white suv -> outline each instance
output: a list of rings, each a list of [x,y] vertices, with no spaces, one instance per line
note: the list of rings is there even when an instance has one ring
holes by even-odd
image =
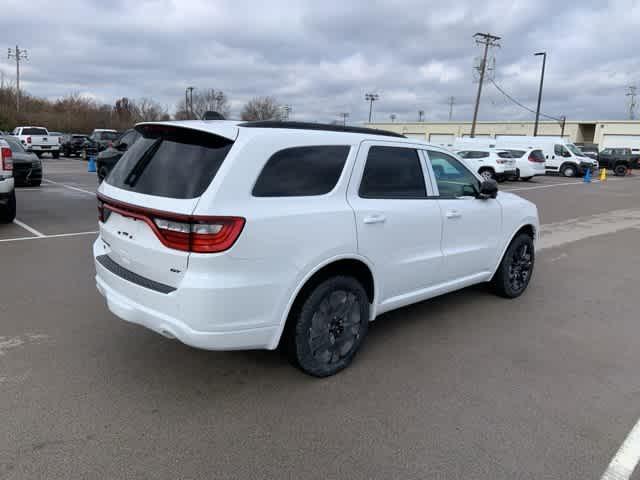
[[[98,189],[99,235],[93,247],[97,286],[115,315],[192,346],[211,350],[284,348],[296,364],[313,376],[328,376],[348,366],[365,338],[369,322],[385,312],[481,282],[491,282],[498,293],[511,298],[521,295],[528,285],[534,265],[534,245],[539,231],[537,209],[533,204],[511,193],[498,193],[495,181],[483,181],[444,149],[378,130],[284,122],[185,121],[140,124],[136,128],[142,136],[124,155]]]
[[[15,219],[16,213],[16,201],[14,183],[13,172],[12,151],[8,143],[0,137],[0,223],[11,223]]]
[[[504,150],[489,148],[469,148],[457,151],[458,155],[465,160],[467,165],[474,170],[485,179],[495,179],[499,181],[503,181],[512,177],[517,178],[518,174],[515,160],[511,158],[511,154]]]

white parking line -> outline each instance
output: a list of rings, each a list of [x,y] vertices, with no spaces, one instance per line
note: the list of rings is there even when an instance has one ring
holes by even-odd
[[[30,237],[20,237],[5,239],[0,239],[0,243],[21,241],[28,240],[45,239],[67,237],[71,237],[89,235],[94,235],[99,233],[99,231],[87,231],[85,232],[79,232],[59,234],[47,235],[42,235]]]
[[[53,184],[62,186],[65,188],[72,190],[78,191],[89,195],[93,196],[97,195],[95,191],[91,191],[61,183],[46,179],[44,179],[41,181]]]
[[[40,238],[45,237],[45,235],[34,228],[16,219],[12,222],[24,229],[35,235]]]
[[[506,188],[501,190],[506,191],[511,191],[509,192],[531,190],[551,188],[556,187],[562,186],[579,185],[584,185],[584,182],[578,181],[573,182],[557,183],[553,184],[536,186],[527,187],[511,188]],[[592,183],[600,183],[600,180],[592,180],[591,184]]]
[[[640,419],[635,425],[611,461],[607,469],[600,480],[629,480],[640,460]]]

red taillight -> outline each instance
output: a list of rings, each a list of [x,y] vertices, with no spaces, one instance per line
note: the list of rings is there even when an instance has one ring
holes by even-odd
[[[29,135],[26,139],[26,141],[29,145],[30,144],[32,143],[32,139]]]
[[[99,220],[104,223],[112,211],[124,216],[136,218],[145,221],[164,245],[173,249],[197,253],[215,253],[227,250],[233,245],[241,233],[245,223],[245,219],[240,217],[214,217],[194,216],[175,214],[130,205],[115,201],[99,196],[98,205]]]
[[[0,150],[0,155],[2,159],[2,169],[6,171],[13,170],[12,152],[10,148],[6,147],[2,147]]]

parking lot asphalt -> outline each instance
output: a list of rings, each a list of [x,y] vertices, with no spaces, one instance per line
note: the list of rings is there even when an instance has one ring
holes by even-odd
[[[18,190],[18,224],[0,225],[0,479],[70,479],[341,478],[360,479],[423,478],[484,479],[599,479],[640,417],[639,305],[635,296],[640,279],[640,175],[591,184],[549,176],[526,183],[506,182],[500,188],[523,196],[538,204],[544,228],[534,278],[524,297],[512,301],[496,298],[481,285],[386,314],[372,324],[367,342],[352,366],[337,376],[321,380],[309,378],[289,366],[277,352],[211,352],[196,350],[114,318],[95,289],[90,248],[96,231],[95,176],[84,171],[87,163],[64,159],[46,161],[43,186]]]

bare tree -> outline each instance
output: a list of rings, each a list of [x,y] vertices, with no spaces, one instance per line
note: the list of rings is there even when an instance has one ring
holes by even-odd
[[[197,118],[202,118],[202,117],[206,111],[215,111],[228,118],[230,111],[230,103],[225,93],[219,90],[212,88],[204,90],[194,90],[193,99],[193,112]]]
[[[142,98],[137,101],[137,105],[136,112],[137,116],[136,121],[159,121],[168,116],[165,108],[157,102],[149,98]]]
[[[242,120],[248,121],[263,120],[277,120],[281,118],[281,113],[280,108],[274,97],[253,97],[243,108],[241,115]]]

